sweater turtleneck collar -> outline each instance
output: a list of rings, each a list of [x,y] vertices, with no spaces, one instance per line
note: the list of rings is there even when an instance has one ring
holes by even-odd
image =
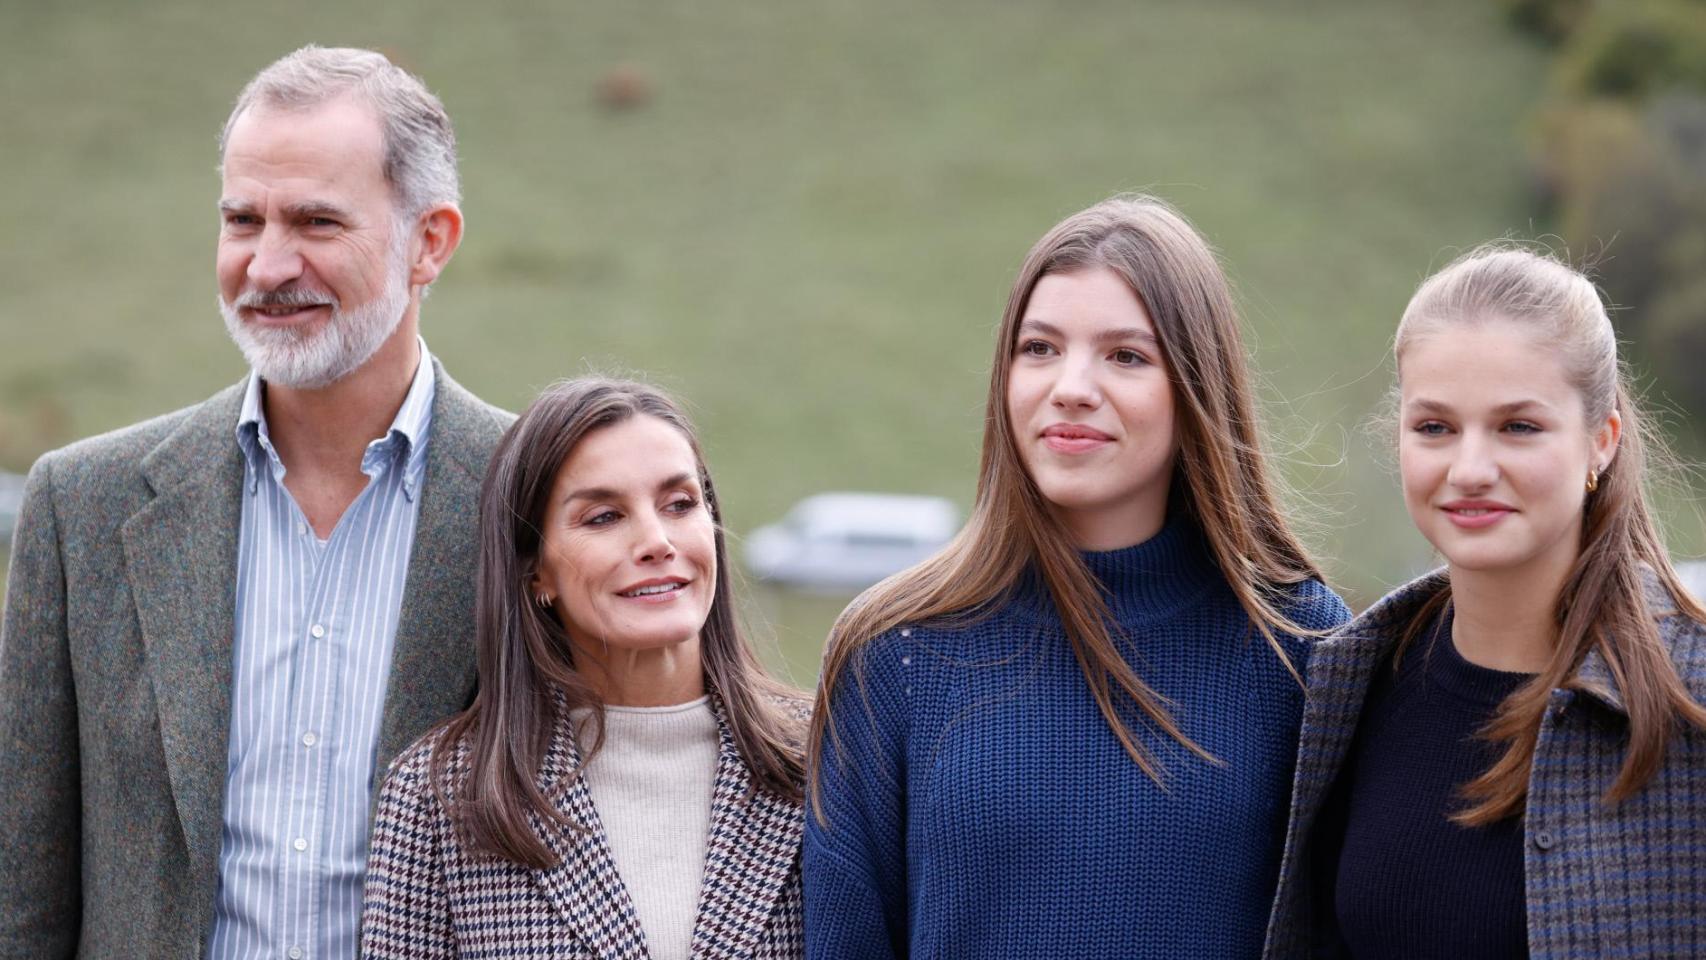
[[[1103,588],[1105,601],[1118,623],[1129,626],[1170,615],[1200,595],[1206,586],[1223,579],[1194,520],[1171,511],[1163,528],[1152,537],[1132,546],[1105,551],[1080,551],[1080,557]],[[1042,603],[1050,619],[1055,617],[1052,600],[1048,596],[1038,572],[1032,570],[1021,585],[1020,594]]]

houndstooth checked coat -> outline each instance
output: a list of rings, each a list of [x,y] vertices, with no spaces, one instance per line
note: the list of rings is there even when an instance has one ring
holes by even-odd
[[[1576,689],[1555,691],[1539,732],[1524,825],[1524,855],[1529,953],[1532,958],[1706,957],[1706,734],[1694,729],[1678,731],[1669,742],[1662,771],[1636,796],[1611,809],[1601,799],[1618,774],[1623,757],[1625,709],[1610,670],[1597,652],[1591,652],[1578,670]],[[1314,913],[1331,905],[1313,903],[1309,841],[1315,819],[1347,753],[1373,672],[1386,662],[1403,629],[1420,604],[1449,583],[1440,570],[1396,590],[1312,650],[1289,825],[1265,958],[1323,956]],[[1706,629],[1686,618],[1669,614],[1668,601],[1654,586],[1647,597],[1679,674],[1697,702],[1706,702]]]
[[[362,956],[374,958],[600,958],[604,960],[647,960],[648,953],[634,906],[617,870],[584,778],[563,787],[580,762],[567,719],[559,716],[540,774],[541,788],[582,831],[546,826],[535,816],[534,828],[560,861],[544,871],[468,853],[458,840],[450,818],[434,796],[427,777],[432,735],[418,742],[395,760],[382,794],[372,834],[363,915]],[[691,949],[695,960],[790,960],[804,956],[799,860],[804,815],[800,804],[750,789],[751,773],[737,751],[717,696],[711,697],[720,728],[719,760],[711,801],[710,834]]]

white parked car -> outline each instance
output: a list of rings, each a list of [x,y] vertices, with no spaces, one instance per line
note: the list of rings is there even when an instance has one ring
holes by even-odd
[[[22,504],[25,476],[0,471],[0,550],[4,549],[12,534]]]
[[[959,529],[958,510],[952,501],[938,497],[868,493],[837,492],[814,495],[799,502],[780,523],[760,528],[749,535],[745,552],[747,571],[760,580],[824,590],[859,590],[927,558],[946,544]]]
[[[1678,574],[1685,587],[1698,599],[1706,603],[1706,561],[1690,561],[1675,564]]]

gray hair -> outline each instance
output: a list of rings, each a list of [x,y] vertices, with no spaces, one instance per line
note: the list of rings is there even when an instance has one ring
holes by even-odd
[[[310,44],[272,63],[253,78],[241,92],[219,138],[221,160],[233,125],[244,112],[258,104],[288,109],[302,109],[319,105],[346,94],[353,94],[372,107],[381,121],[384,148],[383,173],[392,190],[398,216],[409,220],[434,204],[461,202],[453,127],[441,102],[421,80],[374,51],[354,48],[325,48]]]

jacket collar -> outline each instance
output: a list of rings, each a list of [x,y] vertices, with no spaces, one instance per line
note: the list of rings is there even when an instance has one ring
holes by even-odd
[[[1643,595],[1649,615],[1657,622],[1661,643],[1665,646],[1680,679],[1697,702],[1706,702],[1706,671],[1700,666],[1706,659],[1701,656],[1706,650],[1706,628],[1681,614],[1658,576],[1649,570],[1642,570]],[[1620,716],[1627,716],[1627,706],[1616,677],[1600,650],[1596,646],[1586,654],[1570,686],[1593,699]]]
[[[209,890],[216,879],[228,763],[237,552],[241,514],[243,455],[233,435],[247,381],[225,389],[197,407],[138,464],[154,498],[123,523],[120,537],[160,720],[162,745],[194,882]],[[436,720],[462,707],[473,684],[474,657],[465,629],[473,603],[473,585],[466,558],[473,556],[476,500],[486,458],[502,427],[500,416],[452,381],[434,360],[433,441],[427,445],[427,472],[409,565],[382,722],[377,762],[382,765]],[[384,778],[375,776],[375,797]]]
[[[718,761],[712,796],[707,850],[691,948],[694,960],[737,960],[749,957],[761,940],[777,901],[791,885],[798,868],[804,818],[799,804],[755,788],[749,769],[736,747],[721,697],[709,697],[719,728]],[[615,866],[606,835],[581,770],[581,759],[565,708],[558,698],[551,741],[541,767],[540,785],[573,827],[545,823],[533,815],[534,829],[558,859],[556,867],[531,871],[538,886],[596,956],[608,960],[646,960],[648,954],[636,910]]]

